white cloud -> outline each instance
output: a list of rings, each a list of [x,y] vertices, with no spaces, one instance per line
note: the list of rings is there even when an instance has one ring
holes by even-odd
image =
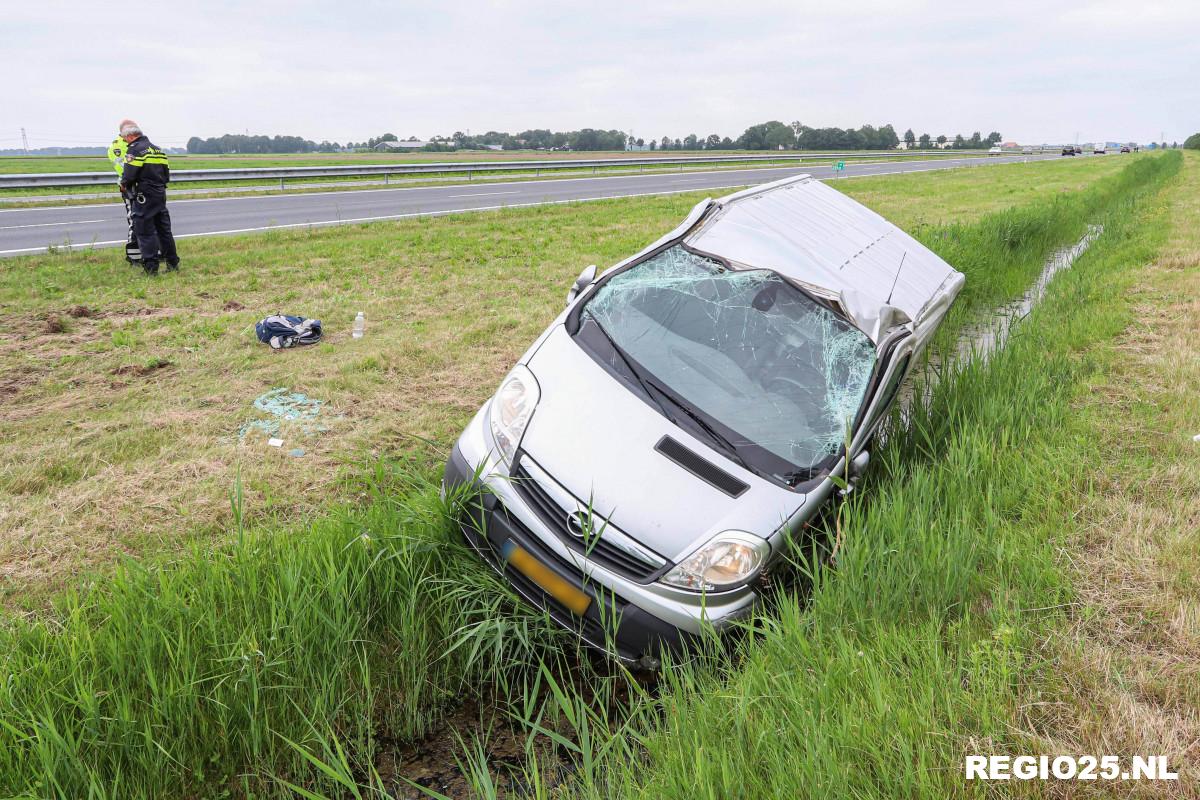
[[[614,127],[650,137],[713,133],[735,136],[750,124],[772,118],[815,125],[891,124],[933,134],[995,130],[1020,141],[1120,139],[1182,138],[1200,129],[1199,3],[1100,0],[1075,5],[1015,2],[965,10],[930,2],[794,3],[641,2],[584,8],[545,1],[438,4],[271,2],[248,4],[217,0],[204,4],[109,7],[86,1],[6,8],[0,47],[7,79],[0,89],[0,148],[12,146],[23,125],[34,145],[106,142],[121,116],[134,116],[161,144],[181,144],[189,136],[245,131],[347,140],[390,131],[403,136],[494,129]]]

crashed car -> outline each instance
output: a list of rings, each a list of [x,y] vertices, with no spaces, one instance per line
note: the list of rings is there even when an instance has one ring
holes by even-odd
[[[783,553],[787,543],[837,492],[851,489],[867,464],[872,437],[896,400],[898,389],[959,292],[965,278],[927,248],[876,213],[804,174],[698,204],[679,227],[597,278],[595,266],[585,269],[569,292],[567,307],[528,350],[460,435],[445,468],[444,484],[476,498],[461,525],[467,541],[524,597],[593,646],[645,667],[655,667],[664,649],[680,650],[707,625],[719,630],[752,611],[761,590],[759,578]]]

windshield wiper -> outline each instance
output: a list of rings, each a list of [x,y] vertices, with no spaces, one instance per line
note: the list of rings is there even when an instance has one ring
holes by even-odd
[[[749,471],[755,472],[739,453],[737,446],[727,437],[722,434],[698,413],[687,405],[675,399],[672,395],[651,382],[652,386],[660,393],[666,397],[698,426],[732,458],[738,464]],[[670,419],[678,425],[677,421],[668,415]]]
[[[650,398],[658,408],[664,417],[677,424],[676,420],[666,409],[639,372],[632,364],[629,359],[611,336],[593,315],[587,314],[588,318],[609,344],[613,352],[618,356],[628,372],[638,383],[646,396]]]
[[[677,418],[667,410],[657,396],[665,397],[669,400],[686,415],[724,451],[733,461],[749,471],[756,472],[739,453],[736,445],[688,406],[675,398],[672,394],[644,377],[595,317],[589,314],[589,319],[607,341],[615,354],[619,357],[627,370],[638,383],[645,393],[656,405],[664,417],[677,426],[681,427]]]
[[[816,472],[815,469],[809,468],[807,469],[798,469],[779,476],[788,486],[794,487],[802,481],[811,479]]]

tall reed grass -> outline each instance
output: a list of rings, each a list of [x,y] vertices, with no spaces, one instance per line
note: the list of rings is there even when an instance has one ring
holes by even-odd
[[[150,571],[131,561],[92,587],[65,596],[45,619],[7,619],[0,630],[0,793],[21,797],[106,798],[294,795],[366,796],[386,789],[372,767],[381,736],[404,742],[424,735],[464,696],[508,697],[511,720],[569,755],[569,791],[582,796],[949,796],[962,792],[956,760],[971,747],[987,751],[1012,740],[1013,700],[1050,669],[1035,652],[1036,632],[1071,593],[1054,562],[1060,523],[1083,444],[1056,437],[1074,381],[1089,368],[1077,351],[1114,331],[1125,316],[1109,287],[1121,285],[1121,266],[1149,253],[1152,192],[1180,166],[1175,155],[1141,160],[1086,191],[987,217],[975,225],[923,230],[920,237],[969,275],[967,287],[948,329],[1025,289],[1050,251],[1078,236],[1088,222],[1103,221],[1107,231],[1076,269],[1057,279],[1045,305],[991,362],[948,376],[889,438],[862,492],[838,513],[846,535],[834,571],[801,546],[794,557],[809,586],[778,598],[729,652],[717,642],[690,663],[667,667],[654,693],[621,673],[599,674],[582,658],[568,670],[559,658],[574,645],[542,617],[525,607],[457,542],[452,523],[460,497],[439,498],[434,480],[412,466],[379,464],[365,479],[369,501],[335,510],[305,531],[241,531],[232,547],[195,550],[171,566]],[[484,795],[498,791],[482,745],[465,748],[463,765]],[[522,780],[535,796],[548,796],[562,775],[531,755]]]
[[[580,764],[569,787],[553,790],[543,765],[531,763],[522,772],[533,796],[584,798],[941,798],[993,796],[1013,788],[964,780],[964,756],[1037,752],[1033,733],[1025,733],[1030,711],[1062,676],[1039,646],[1066,623],[1065,610],[1075,597],[1062,564],[1079,498],[1089,493],[1087,461],[1100,456],[1070,423],[1072,399],[1104,363],[1097,352],[1133,320],[1125,292],[1137,279],[1137,266],[1151,262],[1167,231],[1161,188],[1179,169],[1181,159],[1174,155],[1135,165],[1097,197],[1052,203],[1041,218],[1061,233],[1051,237],[1032,224],[1033,214],[1002,215],[1027,226],[988,219],[956,240],[993,241],[991,262],[975,251],[976,294],[991,295],[986,270],[1009,265],[1030,275],[1040,251],[995,235],[1013,229],[1042,242],[1041,255],[1071,239],[1086,222],[1101,222],[1106,231],[1072,269],[1058,275],[1044,301],[987,362],[972,361],[947,375],[894,426],[865,485],[836,514],[843,541],[834,566],[822,551],[799,548],[794,561],[811,583],[776,599],[769,611],[749,621],[732,654],[711,648],[696,661],[667,669],[655,694],[631,685],[613,688],[613,696],[633,693],[631,705],[591,702],[585,715],[581,695],[557,684],[536,712],[512,711],[536,737],[566,739]],[[466,750],[469,775],[480,775],[479,746]],[[1086,214],[1077,222],[1056,215],[1064,207]],[[475,784],[479,796],[494,796],[490,783]],[[1028,263],[1008,256],[1027,249]]]

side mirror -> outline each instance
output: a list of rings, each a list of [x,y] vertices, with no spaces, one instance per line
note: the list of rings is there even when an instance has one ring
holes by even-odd
[[[597,266],[593,264],[585,268],[577,278],[567,295],[567,305],[570,305],[582,291],[595,281],[597,270]]]

